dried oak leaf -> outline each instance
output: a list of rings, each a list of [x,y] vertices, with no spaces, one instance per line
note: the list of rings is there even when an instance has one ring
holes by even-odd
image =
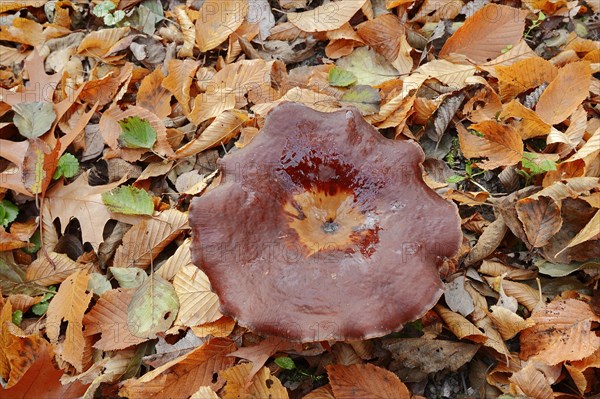
[[[535,325],[521,332],[520,338],[521,346],[520,358],[525,359],[535,359],[549,365],[554,365],[566,361],[574,361],[583,359],[593,354],[600,346],[600,338],[592,329],[592,323],[600,321],[600,316],[594,313],[589,304],[575,299],[561,299],[552,302],[543,307],[534,310],[529,320],[534,321]]]

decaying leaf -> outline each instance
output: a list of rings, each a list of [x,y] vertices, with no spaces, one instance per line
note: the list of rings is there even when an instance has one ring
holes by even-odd
[[[135,291],[127,308],[127,326],[130,332],[134,337],[151,339],[155,338],[157,333],[166,331],[172,324],[176,318],[179,310],[179,302],[177,294],[175,290],[171,284],[155,274],[151,274]]]

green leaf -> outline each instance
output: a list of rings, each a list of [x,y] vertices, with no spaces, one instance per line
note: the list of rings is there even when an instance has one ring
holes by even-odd
[[[136,288],[140,286],[148,277],[144,270],[137,267],[110,267],[109,269],[119,284],[120,288]]]
[[[358,85],[349,89],[340,99],[342,104],[352,105],[358,108],[363,115],[373,114],[379,112],[380,100],[381,102],[379,91],[368,85]]]
[[[357,84],[366,85],[377,86],[387,81],[397,78],[400,74],[384,56],[367,47],[358,47],[349,55],[341,58],[336,62],[337,66],[351,72],[356,76]]]
[[[21,249],[26,253],[29,254],[34,254],[38,252],[41,247],[41,240],[39,228],[31,237],[27,246]]]
[[[173,286],[168,282],[155,274],[147,278],[145,282],[137,288],[128,307],[128,326],[131,333],[136,337],[154,339],[158,332],[164,332],[171,326],[177,315],[179,308],[179,302],[177,294]]]
[[[67,178],[73,177],[78,173],[79,169],[79,163],[76,157],[70,153],[66,153],[62,155],[58,161],[56,170],[53,179],[56,180],[63,176]]]
[[[17,310],[13,312],[12,317],[12,321],[15,325],[20,326],[21,323],[23,318],[23,313],[21,310]]]
[[[43,315],[47,312],[49,304],[49,302],[42,302],[32,306],[31,309],[34,314],[38,316],[42,316]]]
[[[101,194],[101,197],[104,204],[110,211],[126,214],[141,215],[152,215],[154,211],[154,204],[151,196],[144,190],[138,189],[132,186],[122,186]]]
[[[100,18],[101,18],[109,14],[110,14],[110,12],[116,8],[115,4],[112,2],[107,0],[100,3],[93,8],[92,13],[96,16]]]
[[[39,137],[45,133],[51,128],[53,123],[56,118],[56,114],[52,104],[48,102],[28,102],[14,105],[12,108],[15,113],[13,118],[13,122],[22,136],[31,139]]]
[[[3,200],[0,204],[0,224],[2,227],[6,227],[15,220],[19,212],[19,210],[17,206],[11,202],[7,200]]]
[[[129,148],[143,148],[150,149],[156,141],[157,137],[156,131],[149,122],[136,116],[121,120],[118,122],[121,127],[122,131],[120,135],[120,141],[122,146]]]
[[[467,177],[466,176],[454,175],[452,176],[450,176],[447,180],[448,183],[458,183],[463,181],[467,179]]]
[[[531,175],[535,175],[544,173],[549,171],[556,170],[556,163],[550,160],[546,159],[536,161],[538,155],[534,153],[524,152],[522,162],[521,161],[522,167],[529,170]]]
[[[296,368],[295,362],[289,357],[280,357],[275,359],[275,363],[280,367],[287,370],[292,370]]]
[[[351,72],[340,68],[334,67],[329,72],[328,80],[330,85],[340,87],[346,87],[354,84],[357,80],[356,76]]]
[[[114,14],[109,14],[104,16],[103,19],[104,24],[108,26],[113,26],[125,18],[125,12],[122,10],[118,10],[113,13]]]

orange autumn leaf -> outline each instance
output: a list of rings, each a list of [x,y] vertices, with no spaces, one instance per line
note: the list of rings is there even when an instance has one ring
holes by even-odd
[[[550,83],[557,76],[558,68],[550,62],[539,57],[531,57],[526,59],[518,61],[508,66],[499,65],[495,67],[498,77],[499,90],[503,101],[506,101],[515,97],[519,94],[525,91],[536,87],[543,83]]]
[[[224,0],[220,1],[212,0],[208,0],[203,3],[196,21],[196,43],[201,52],[205,52],[213,49],[226,40],[228,36],[237,30],[244,20],[248,11],[248,5],[245,1],[237,0]]]
[[[410,399],[411,395],[407,388],[394,373],[371,364],[355,364],[350,366],[336,365],[329,365],[326,367],[331,386],[336,399],[372,398],[393,399]]]
[[[101,334],[101,339],[96,342],[93,346],[104,351],[120,350],[145,341],[146,339],[135,337],[129,330],[127,322],[127,313],[129,304],[136,289],[114,289],[105,292],[90,311],[83,317],[83,323],[85,326],[84,336]]]
[[[81,373],[83,367],[82,360],[82,348],[85,346],[83,332],[83,316],[92,297],[92,293],[86,293],[89,276],[86,270],[81,270],[74,273],[63,282],[49,305],[47,313],[46,332],[52,344],[58,344],[62,321],[67,322],[67,327],[65,335],[64,346],[61,356],[63,360],[69,362]]]
[[[142,80],[137,95],[136,105],[143,107],[152,112],[160,118],[166,118],[171,112],[171,104],[170,106],[171,93],[161,85],[165,77],[160,69],[156,69]]]
[[[514,119],[512,125],[519,134],[523,140],[535,137],[549,135],[552,131],[552,127],[541,119],[539,115],[534,111],[524,106],[517,100],[514,100],[509,103],[505,104],[499,116],[502,119]]]
[[[404,27],[397,16],[393,14],[383,14],[370,21],[367,21],[358,26],[357,33],[363,41],[385,57],[388,61],[393,62],[399,54],[401,37],[406,33]]]
[[[188,115],[190,111],[190,91],[193,79],[197,69],[199,68],[200,64],[199,62],[189,59],[182,60],[172,59],[168,65],[168,75],[162,82],[162,86],[172,93],[182,107],[185,115]]]
[[[261,367],[252,379],[251,372],[253,365],[249,363],[244,363],[222,371],[220,375],[226,381],[226,385],[223,391],[222,399],[255,398],[259,398],[288,399],[288,393],[277,377],[273,376],[267,367]]]
[[[35,356],[32,363],[28,357],[24,357],[29,365],[25,373],[17,384],[7,389],[0,388],[0,397],[4,399],[30,399],[51,398],[72,399],[81,398],[88,388],[88,384],[83,384],[79,382],[74,382],[63,384],[60,379],[65,376],[63,370],[57,369],[53,361],[52,351],[49,344],[45,343],[35,349]],[[33,346],[30,350],[34,350]]]
[[[190,396],[202,386],[208,386],[217,391],[223,386],[224,381],[220,374],[217,379],[213,376],[234,365],[234,358],[226,356],[236,348],[234,341],[228,338],[214,338],[198,348],[161,366],[156,368],[137,379],[128,379],[123,385],[119,394],[130,399],[161,399],[165,397],[181,398]]]
[[[16,385],[31,366],[39,355],[39,351],[43,350],[47,343],[40,335],[27,335],[18,327],[12,323],[13,306],[10,300],[7,300],[2,308],[0,312],[0,376],[6,384],[5,388],[10,388]],[[0,388],[0,397],[2,397],[2,391]]]
[[[558,71],[557,77],[549,84],[540,97],[536,107],[537,114],[546,122],[552,125],[562,122],[572,114],[588,95],[592,74],[590,63],[586,61],[581,61],[566,65]]]
[[[76,52],[84,56],[102,59],[108,53],[112,46],[129,33],[129,27],[124,27],[122,28],[104,29],[88,33],[83,41],[79,45]]]
[[[587,303],[574,299],[556,300],[543,307],[534,310],[529,320],[536,323],[535,325],[523,331],[520,338],[522,359],[536,359],[549,365],[554,365],[566,361],[574,361],[583,359],[593,354],[600,346],[600,338],[592,329],[592,323],[600,323],[600,318]]]
[[[517,202],[516,207],[517,214],[522,223],[529,242],[534,247],[541,247],[547,244],[552,237],[559,231],[562,225],[562,221],[559,204],[549,197],[543,196],[536,199],[529,198],[525,198]]]
[[[446,41],[439,54],[443,58],[450,58],[452,54],[456,53],[464,56],[476,63],[485,63],[501,55],[502,51],[517,44],[522,37],[527,11],[496,4],[487,4],[466,20],[464,24]]]
[[[466,158],[479,158],[484,157],[489,160],[478,163],[482,169],[493,169],[502,166],[514,165],[521,161],[524,146],[521,137],[512,127],[491,120],[471,125],[470,128],[477,131],[482,134],[482,137],[468,132],[462,125],[457,124],[460,146]]]

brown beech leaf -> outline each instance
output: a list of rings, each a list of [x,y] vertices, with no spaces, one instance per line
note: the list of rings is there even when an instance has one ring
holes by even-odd
[[[142,80],[137,94],[136,105],[143,107],[152,112],[160,118],[163,119],[167,117],[171,112],[171,107],[170,103],[171,97],[171,93],[161,85],[165,77],[160,69],[156,69]]]
[[[292,342],[283,338],[270,336],[265,339],[256,345],[248,347],[243,347],[234,352],[229,355],[248,360],[253,364],[247,375],[247,382],[250,382],[258,372],[264,365],[269,358],[278,352],[291,351],[301,352],[303,348],[301,344]]]
[[[223,392],[222,399],[255,398],[267,398],[288,399],[288,393],[277,377],[273,376],[267,367],[260,368],[252,380],[250,376],[252,365],[248,363],[243,363],[223,371],[219,374],[226,382]]]
[[[65,335],[64,346],[60,357],[74,366],[81,373],[83,366],[82,362],[83,356],[82,349],[85,345],[84,341],[82,320],[88,305],[92,297],[92,293],[86,293],[89,276],[86,270],[81,270],[74,273],[65,280],[59,288],[57,293],[51,301],[48,308],[47,314],[46,331],[48,336],[53,344],[57,344],[60,332],[62,320],[68,323]]]
[[[511,383],[517,386],[516,391],[520,394],[526,395],[526,397],[534,399],[543,399],[550,398],[555,395],[548,377],[543,372],[543,371],[537,368],[535,362],[528,362],[525,367],[512,375],[509,379]]]
[[[12,323],[13,308],[12,304],[12,300],[7,300],[1,309],[0,314],[0,376],[6,385],[5,388],[10,388],[15,386],[40,355],[41,351],[46,349],[48,343],[39,335],[27,335],[22,332],[21,329]],[[4,398],[3,390],[0,387],[0,395]]]
[[[503,119],[519,119],[519,122],[515,121],[512,125],[524,141],[530,138],[552,134],[552,126],[543,121],[536,112],[524,106],[518,101],[518,100],[514,100],[509,103],[504,105],[499,117]]]
[[[499,91],[503,101],[512,99],[522,92],[536,87],[544,83],[551,83],[558,74],[558,68],[550,62],[539,57],[531,57],[514,63],[508,66],[499,65],[495,67],[498,77]]]
[[[446,41],[439,54],[443,58],[449,58],[454,52],[465,56],[475,63],[485,63],[501,55],[503,50],[517,44],[522,37],[527,11],[496,4],[487,4],[467,19],[463,25]]]
[[[402,399],[410,399],[411,395],[407,388],[394,373],[371,364],[356,364],[348,366],[336,365],[328,365],[326,368],[335,399],[375,398]]]
[[[559,231],[562,225],[562,221],[559,204],[550,197],[542,196],[536,199],[528,198],[523,199],[517,202],[516,207],[517,214],[522,223],[529,242],[534,247],[540,247],[546,245],[553,235]]]
[[[546,122],[553,125],[561,122],[568,118],[577,108],[588,95],[591,79],[591,70],[590,63],[586,61],[581,61],[565,65],[559,70],[556,78],[549,84],[540,97],[536,107],[536,111],[541,118]]]
[[[188,115],[190,111],[190,91],[193,79],[196,72],[200,65],[200,63],[191,59],[180,60],[174,59],[168,63],[168,75],[162,82],[162,86],[172,93],[182,107],[185,115]]]
[[[123,237],[123,244],[117,249],[114,259],[114,267],[136,267],[145,268],[149,266],[154,258],[171,242],[180,235],[183,230],[188,229],[188,214],[174,209],[170,209],[163,212],[158,216],[151,219],[143,220],[130,229]]]
[[[129,27],[122,27],[124,28],[102,29],[88,33],[83,41],[79,45],[76,52],[84,56],[101,59],[108,53],[112,46],[116,44],[121,39],[130,31]]]
[[[8,22],[8,24],[0,27],[0,40],[6,41],[38,47],[44,44],[45,40],[43,32],[43,26],[39,23],[31,19],[17,17],[12,20],[12,23]],[[4,12],[4,8],[1,8],[2,12]]]
[[[226,40],[228,36],[237,30],[244,20],[248,11],[248,6],[247,2],[239,0],[208,0],[203,3],[196,21],[196,43],[201,52],[205,52],[213,49]]]
[[[190,262],[180,267],[173,280],[173,286],[179,299],[180,307],[174,325],[181,326],[195,326],[215,321],[219,319],[222,315],[219,311],[219,299],[217,295],[211,291],[211,286],[207,276],[204,272]]]
[[[130,399],[161,399],[167,397],[181,398],[190,396],[203,386],[208,386],[216,391],[222,387],[224,382],[221,371],[230,367],[234,364],[235,358],[226,356],[236,348],[235,342],[227,338],[214,338],[198,348],[145,374],[137,379],[130,379],[124,382],[119,394]],[[214,380],[215,373],[219,373],[219,377]]]
[[[600,316],[594,313],[589,304],[575,299],[559,299],[533,311],[530,320],[536,324],[521,332],[520,340],[521,344],[521,359],[528,359],[532,358],[549,365],[554,365],[564,361],[574,361],[583,359],[593,354],[600,346],[600,338],[592,329],[592,322],[600,322]]]
[[[88,183],[88,173],[84,172],[71,184],[65,185],[64,179],[60,181],[47,192],[46,201],[49,207],[51,221],[58,217],[61,222],[61,228],[65,229],[72,217],[76,217],[80,223],[82,238],[83,243],[89,242],[96,252],[103,241],[103,229],[105,224],[111,217],[111,213],[104,205],[101,198],[101,194],[113,189],[122,183],[126,178],[113,183],[101,186],[90,186]]]
[[[502,217],[498,217],[496,220],[486,227],[476,244],[469,253],[465,259],[464,262],[466,266],[472,265],[484,259],[493,253],[502,241],[508,229],[508,228]]]
[[[298,13],[287,13],[288,21],[304,32],[317,32],[334,30],[339,28],[351,19],[353,15],[361,9],[367,0],[341,0],[325,4],[311,10]]]
[[[146,339],[133,336],[129,330],[127,323],[127,310],[136,289],[114,289],[105,292],[83,319],[83,323],[85,327],[84,334],[86,336],[101,334],[101,338],[93,346],[98,349],[106,351],[120,350],[145,341]]]
[[[505,166],[514,165],[521,161],[524,146],[521,137],[512,127],[491,120],[471,125],[470,128],[481,133],[483,137],[470,133],[463,127],[459,124],[456,125],[458,130],[460,146],[466,158],[478,158],[483,157],[488,158],[488,161],[484,161],[478,164],[483,169],[494,169],[501,166]]]
[[[383,14],[370,21],[367,21],[358,26],[357,33],[364,42],[373,48],[379,53],[386,57],[388,61],[393,62],[398,55],[400,47],[401,38],[405,33],[404,27],[397,16],[393,14]]]
[[[176,152],[176,158],[185,158],[196,154],[210,148],[226,143],[238,133],[244,122],[248,121],[248,116],[247,112],[233,109],[224,112],[217,116],[213,122],[201,133],[199,137],[193,140],[180,148]]]
[[[52,348],[46,343],[36,347],[29,348],[35,351],[35,356],[31,359],[31,354],[21,359],[22,360],[28,359],[23,363],[30,363],[25,373],[17,384],[7,389],[0,388],[0,397],[4,399],[31,399],[50,398],[73,399],[80,398],[86,391],[88,386],[77,382],[68,383],[63,385],[60,378],[64,376],[64,371],[57,369],[53,361]]]
[[[302,398],[303,399],[336,399],[333,394],[333,392],[331,387],[328,383],[328,385],[318,388],[312,391]]]

